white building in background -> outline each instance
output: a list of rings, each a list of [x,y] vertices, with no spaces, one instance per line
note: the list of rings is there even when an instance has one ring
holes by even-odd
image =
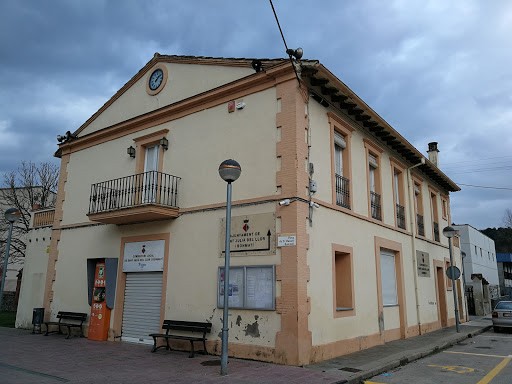
[[[452,225],[453,228],[459,231],[460,241],[460,250],[465,253],[464,262],[464,271],[466,284],[472,284],[471,276],[477,274],[481,274],[484,279],[492,286],[499,286],[499,281],[496,257],[495,244],[493,240],[475,228],[467,224],[461,225]]]
[[[468,224],[452,226],[459,232],[460,240],[460,249],[463,257],[464,277],[465,283],[468,288],[467,296],[468,302],[469,314],[478,315],[485,315],[490,313],[492,309],[492,300],[498,299],[500,295],[499,280],[496,256],[495,245],[493,240]]]

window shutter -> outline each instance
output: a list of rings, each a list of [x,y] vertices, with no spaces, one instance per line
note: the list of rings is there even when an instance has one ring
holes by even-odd
[[[346,148],[346,142],[344,136],[337,132],[334,132],[334,138],[335,144],[339,146],[344,149]]]
[[[380,254],[381,268],[382,297],[384,306],[396,305],[398,304],[397,291],[396,281],[395,266],[395,254],[381,250]]]
[[[373,167],[374,168],[378,168],[378,164],[377,159],[374,155],[370,154],[369,153],[368,159],[369,165]]]

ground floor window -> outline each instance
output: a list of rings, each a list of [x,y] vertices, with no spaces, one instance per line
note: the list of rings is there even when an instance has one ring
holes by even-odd
[[[381,278],[382,286],[382,294],[383,306],[393,306],[398,305],[397,288],[396,275],[395,260],[395,256],[394,252],[389,251],[385,250],[381,250],[380,255]]]

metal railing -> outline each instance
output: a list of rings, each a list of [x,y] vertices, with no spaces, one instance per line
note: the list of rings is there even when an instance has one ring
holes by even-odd
[[[143,173],[98,183],[92,185],[90,197],[89,214],[104,212],[150,204],[172,207],[177,207],[179,177],[155,171],[151,171]]]
[[[338,205],[350,209],[350,192],[349,179],[335,173],[336,203]]]
[[[370,191],[370,195],[371,213],[371,217],[375,219],[380,220],[382,219],[381,212],[381,196],[378,194],[372,191]]]
[[[396,204],[396,211],[397,225],[399,228],[404,229],[406,228],[405,215],[405,207],[400,205],[401,204]]]
[[[438,242],[440,241],[440,239],[439,224],[437,222],[433,222],[433,226],[434,240]]]
[[[424,219],[422,215],[418,214],[416,215],[417,229],[418,235],[423,236],[425,236],[424,223]]]

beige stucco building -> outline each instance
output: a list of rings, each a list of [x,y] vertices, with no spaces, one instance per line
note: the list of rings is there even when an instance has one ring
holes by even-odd
[[[223,248],[226,184],[217,173],[220,162],[231,157],[241,163],[242,175],[233,185],[229,355],[287,364],[302,365],[452,325],[455,321],[451,286],[444,274],[449,261],[448,240],[438,233],[450,222],[449,193],[460,188],[318,61],[257,60],[156,55],[94,115],[60,144],[61,174],[50,248],[43,304],[47,318],[54,318],[58,310],[89,312],[87,266],[91,259],[108,258],[107,279],[114,279],[106,289],[112,301],[109,340],[148,342],[148,334],[158,330],[163,319],[210,321],[214,324],[208,342],[208,351],[219,354],[222,311]],[[454,247],[455,264],[460,267],[460,250]]]

